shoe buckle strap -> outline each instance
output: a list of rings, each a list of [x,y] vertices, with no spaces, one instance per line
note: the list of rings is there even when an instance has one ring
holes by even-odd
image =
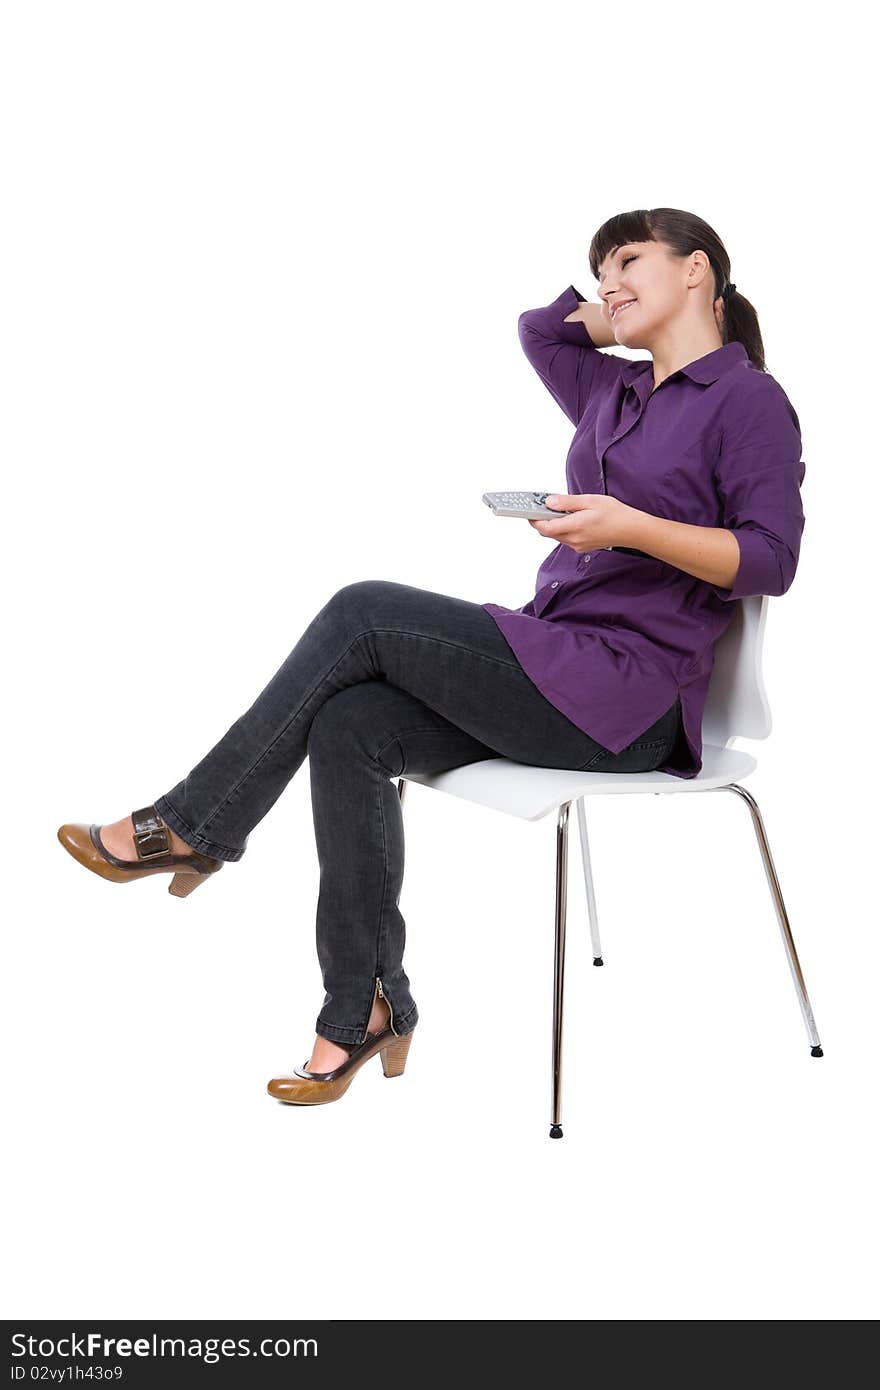
[[[131,817],[134,829],[133,840],[139,857],[143,859],[169,853],[169,842],[165,824],[153,805],[132,812]]]

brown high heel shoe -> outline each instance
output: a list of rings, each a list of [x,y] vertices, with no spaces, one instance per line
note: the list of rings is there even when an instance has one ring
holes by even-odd
[[[172,852],[166,824],[153,805],[132,812],[133,838],[138,857],[137,861],[122,860],[111,853],[102,843],[99,826],[82,823],[69,823],[61,826],[57,833],[59,841],[76,860],[94,873],[113,882],[129,882],[155,873],[172,872],[174,876],[168,891],[178,898],[185,897],[210,876],[224,866],[224,861],[194,850],[185,855]]]
[[[288,1104],[315,1105],[335,1101],[344,1094],[360,1067],[378,1052],[381,1057],[385,1077],[403,1075],[414,1029],[403,1036],[394,1033],[389,1024],[376,1033],[368,1033],[363,1042],[352,1046],[347,1059],[332,1071],[321,1073],[310,1072],[304,1063],[302,1068],[294,1068],[292,1073],[273,1078],[267,1085],[268,1094]]]

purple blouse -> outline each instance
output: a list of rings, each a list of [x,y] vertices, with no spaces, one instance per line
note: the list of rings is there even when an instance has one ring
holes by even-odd
[[[620,753],[681,697],[683,736],[658,770],[684,778],[696,777],[702,765],[702,718],[714,657],[714,644],[733,616],[731,602],[750,595],[781,595],[789,589],[796,571],[804,522],[800,491],[805,472],[798,416],[775,378],[755,368],[741,343],[733,340],[673,372],[653,390],[653,359],[632,360],[596,348],[583,322],[563,322],[583,298],[572,285],[548,306],[521,314],[518,334],[528,360],[576,429],[566,460],[566,494],[607,493],[636,508],[667,519],[732,530],[740,547],[740,565],[732,588],[721,588],[651,556],[608,548],[581,553],[559,542],[540,565],[533,598],[517,610],[484,602],[529,678],[555,707],[607,749]]]

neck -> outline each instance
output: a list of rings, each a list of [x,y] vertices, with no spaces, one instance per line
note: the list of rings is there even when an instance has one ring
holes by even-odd
[[[652,353],[655,389],[667,377],[684,366],[723,346],[722,338],[716,326],[695,325],[692,330],[683,329],[678,325],[666,334],[661,334],[653,344],[645,344]]]

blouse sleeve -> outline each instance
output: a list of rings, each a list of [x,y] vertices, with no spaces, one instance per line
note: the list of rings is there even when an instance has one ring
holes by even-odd
[[[806,469],[801,457],[802,443],[798,417],[782,388],[771,378],[763,378],[761,399],[749,403],[723,432],[720,457],[714,474],[721,505],[721,518],[717,524],[733,531],[741,551],[739,568],[732,587],[709,586],[721,600],[731,601],[754,595],[780,596],[788,590],[796,572],[805,520],[800,491]]]
[[[525,355],[547,388],[573,424],[578,425],[590,397],[602,383],[616,378],[627,359],[604,353],[597,348],[582,321],[564,322],[566,316],[574,311],[585,298],[571,284],[548,306],[521,313],[518,322],[518,334]]]

